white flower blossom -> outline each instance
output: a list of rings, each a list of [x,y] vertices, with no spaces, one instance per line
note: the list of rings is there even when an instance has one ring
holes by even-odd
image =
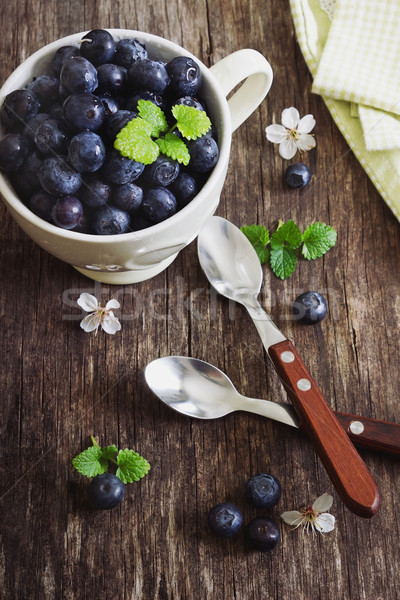
[[[81,328],[86,332],[95,331],[97,335],[99,326],[107,333],[114,334],[121,329],[121,326],[117,317],[116,317],[111,309],[117,309],[120,307],[120,303],[114,299],[109,300],[105,306],[98,302],[95,296],[87,293],[82,293],[77,301],[78,305],[85,311],[91,313],[84,317],[80,324]]]
[[[331,508],[333,501],[332,496],[324,492],[313,504],[303,508],[300,512],[296,510],[284,512],[281,516],[285,523],[293,526],[296,528],[302,525],[304,530],[308,535],[310,528],[314,535],[316,531],[320,532],[321,534],[329,532],[333,530],[335,525],[335,517],[329,513],[325,512]]]
[[[316,123],[313,115],[309,114],[301,118],[297,109],[293,107],[283,109],[281,117],[282,125],[274,124],[267,126],[265,130],[267,139],[271,142],[279,144],[279,152],[283,159],[290,159],[294,157],[297,151],[307,151],[315,147],[316,143],[314,136],[310,134]]]

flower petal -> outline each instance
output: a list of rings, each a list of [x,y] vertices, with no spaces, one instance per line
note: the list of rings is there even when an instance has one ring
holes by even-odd
[[[265,130],[268,141],[275,143],[280,143],[287,139],[288,135],[286,128],[281,125],[277,124],[273,124],[268,126]]]
[[[289,129],[296,129],[298,126],[300,118],[300,115],[297,109],[293,107],[282,110],[281,122],[283,126]]]
[[[113,299],[112,299],[108,301],[105,307],[105,310],[114,309],[118,309],[120,308],[120,304],[117,300]]]
[[[78,299],[77,304],[83,308],[86,312],[91,312],[97,310],[98,306],[98,302],[95,296],[92,295],[87,293],[82,293]]]
[[[280,154],[282,158],[289,160],[294,157],[297,152],[297,143],[291,138],[290,138],[280,143],[279,148],[279,154]]]
[[[312,114],[308,114],[301,118],[298,124],[297,128],[299,133],[310,133],[314,127],[316,123],[316,122]]]
[[[281,514],[281,518],[289,525],[296,525],[300,524],[303,519],[303,514],[298,511],[295,510],[291,511],[287,511]]]
[[[98,329],[99,325],[99,321],[95,313],[93,313],[84,317],[80,324],[81,328],[86,332],[90,332]]]
[[[318,530],[322,533],[327,533],[333,530],[335,526],[335,517],[332,515],[328,513],[322,513],[317,517],[316,522],[316,526]]]
[[[114,335],[115,333],[121,329],[121,326],[119,321],[117,317],[115,317],[113,313],[109,311],[109,314],[104,317],[101,324],[102,328],[106,333]]]
[[[297,148],[301,151],[308,151],[313,148],[315,147],[316,143],[315,139],[313,135],[302,133],[304,134],[299,134],[299,136],[297,140]]]
[[[316,499],[312,506],[313,510],[319,513],[325,512],[326,511],[330,509],[333,503],[333,498],[330,494],[325,493],[320,496],[320,497]]]

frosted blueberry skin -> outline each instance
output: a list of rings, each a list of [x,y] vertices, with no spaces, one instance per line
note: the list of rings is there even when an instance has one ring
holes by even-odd
[[[253,506],[264,509],[272,508],[279,500],[281,496],[281,487],[279,481],[274,476],[264,473],[260,473],[253,476],[247,483],[245,492],[246,496]]]
[[[327,315],[327,303],[324,297],[320,293],[313,291],[309,291],[300,295],[295,301],[293,305],[293,314],[295,318],[300,324],[313,325],[320,322]]]
[[[239,531],[243,523],[243,516],[239,509],[234,504],[226,502],[228,503],[220,503],[211,508],[208,514],[208,524],[211,530],[220,537],[228,538],[236,535]]]
[[[110,473],[104,473],[93,478],[88,487],[87,493],[90,502],[94,508],[102,510],[109,510],[120,504],[124,497],[125,493],[125,484],[116,476]]]
[[[113,235],[127,233],[130,229],[130,217],[128,212],[112,206],[108,206],[104,205],[95,211],[92,217],[91,224],[94,232],[98,235]]]
[[[120,65],[128,69],[132,63],[138,60],[148,59],[148,54],[145,46],[141,44],[137,39],[129,38],[131,39],[122,39],[116,43],[116,49],[115,54],[113,60],[114,64]]]
[[[65,157],[63,156],[50,156],[44,160],[39,170],[39,180],[42,187],[45,190],[50,194],[59,196],[70,195],[74,195],[80,187],[82,182],[81,175],[69,166]]]
[[[284,178],[285,182],[288,186],[292,188],[296,188],[300,189],[308,185],[311,179],[311,172],[308,166],[302,163],[294,163],[287,168],[284,174]]]

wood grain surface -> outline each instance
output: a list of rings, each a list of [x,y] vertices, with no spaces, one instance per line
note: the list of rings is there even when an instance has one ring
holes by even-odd
[[[342,503],[305,434],[255,415],[236,413],[215,421],[195,421],[167,409],[147,388],[142,374],[147,363],[159,356],[176,354],[199,357],[224,370],[242,394],[285,402],[285,393],[244,310],[211,292],[198,263],[195,242],[182,251],[171,267],[150,281],[128,286],[96,284],[36,246],[17,226],[2,203],[0,227],[1,400],[0,597],[5,600],[111,600],[290,600],[395,600],[399,598],[400,537],[398,500],[400,492],[398,458],[366,450],[360,452],[380,489],[381,507],[372,519],[357,518]],[[311,93],[311,78],[297,44],[287,0],[157,0],[149,3],[132,0],[22,0],[0,3],[0,84],[32,52],[62,36],[99,27],[133,28],[163,36],[183,46],[209,66],[238,48],[249,47],[261,51],[272,65],[275,79],[266,101],[234,135],[227,178],[217,213],[239,226],[258,222],[272,229],[279,219],[294,219],[302,229],[315,220],[330,223],[338,232],[337,246],[315,262],[300,261],[291,279],[279,281],[267,267],[260,300],[295,346],[333,409],[399,423],[400,227],[347,146],[320,97]],[[151,462],[151,472],[138,483],[128,486],[123,504],[109,512],[91,511],[85,497],[87,481],[71,467],[71,459],[89,444],[91,434],[101,443],[133,448]],[[216,502],[231,501],[241,508],[246,522],[263,512],[249,506],[243,490],[249,477],[262,470],[274,474],[282,484],[282,499],[268,513],[280,526],[282,542],[272,553],[252,552],[245,546],[243,531],[232,540],[218,539],[207,527],[207,512]],[[265,137],[264,127],[279,120],[282,109],[295,105],[302,115],[310,112],[316,117],[316,149],[300,158],[312,169],[312,183],[301,192],[285,189],[281,178],[287,164]],[[280,513],[308,504],[325,492],[332,493],[336,528],[332,533],[313,538],[282,523]],[[84,290],[101,299],[118,298],[122,331],[114,336],[86,334],[78,327],[82,314],[75,301]],[[311,289],[324,293],[330,307],[326,319],[315,327],[300,326],[291,319],[291,304],[301,292]]]

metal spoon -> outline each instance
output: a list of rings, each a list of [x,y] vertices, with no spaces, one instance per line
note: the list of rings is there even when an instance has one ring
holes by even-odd
[[[352,512],[363,517],[372,517],[378,509],[380,501],[378,488],[369,471],[343,429],[290,341],[282,334],[259,304],[257,297],[260,291],[263,277],[262,269],[256,253],[248,239],[235,225],[220,217],[211,217],[198,235],[198,254],[200,263],[209,281],[220,294],[245,306],[257,329],[266,350],[295,408],[301,423],[317,451],[341,498]]]
[[[154,360],[145,368],[145,378],[149,387],[165,404],[184,415],[201,419],[213,419],[222,417],[236,411],[244,411],[260,415],[297,428],[300,427],[296,412],[291,405],[246,397],[238,392],[229,378],[218,368],[206,362],[195,358],[179,356],[166,356]],[[335,413],[340,423],[357,445],[394,454],[400,454],[400,425],[343,413]]]

